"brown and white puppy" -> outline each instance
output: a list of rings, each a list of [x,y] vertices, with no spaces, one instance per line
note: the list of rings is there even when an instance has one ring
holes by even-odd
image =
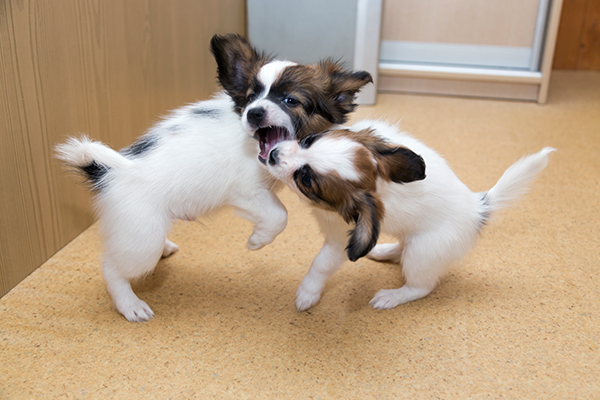
[[[474,193],[459,180],[440,155],[417,140],[382,122],[364,120],[348,129],[327,131],[298,141],[288,141],[277,144],[269,155],[269,168],[271,173],[284,182],[303,199],[311,203],[326,241],[299,287],[296,296],[297,310],[305,310],[317,303],[327,279],[348,259],[354,261],[368,254],[372,259],[401,263],[406,282],[400,289],[380,290],[371,301],[373,308],[386,309],[427,296],[451,265],[461,259],[474,244],[478,234],[494,212],[519,196],[548,163],[548,154],[555,150],[547,147],[535,154],[520,160],[508,169],[493,188],[484,193]],[[380,230],[395,236],[399,241],[394,244],[376,244]]]
[[[298,65],[260,55],[242,36],[232,34],[212,37],[211,48],[218,65],[218,78],[227,94],[218,93],[214,98],[179,108],[154,126],[134,144],[120,151],[86,138],[71,138],[55,148],[57,157],[83,174],[91,184],[104,246],[103,273],[108,290],[118,311],[130,321],[146,321],[154,316],[153,310],[132,291],[131,282],[141,279],[152,272],[161,256],[168,256],[179,248],[166,238],[175,219],[192,220],[224,206],[232,207],[256,226],[247,243],[249,249],[256,250],[271,243],[287,224],[287,211],[275,194],[277,187],[264,166],[257,162],[257,154],[263,163],[269,149],[280,140],[302,137],[344,122],[348,113],[354,109],[354,96],[371,78],[367,72],[351,72],[330,61],[308,66]],[[252,136],[259,138],[260,148]]]
[[[347,129],[327,131],[314,134],[296,142],[286,142],[274,147],[269,156],[269,168],[275,176],[285,181],[293,190],[318,208],[338,213],[347,224],[354,224],[346,250],[349,260],[354,261],[366,255],[376,243],[379,235],[381,221],[384,215],[385,208],[377,191],[378,180],[400,184],[425,179],[425,163],[421,157],[405,147],[391,144],[382,138],[365,131],[355,132]]]
[[[355,97],[361,88],[372,81],[371,75],[365,71],[352,71],[345,69],[341,63],[328,60],[308,65],[300,65],[290,61],[278,60],[257,51],[238,35],[214,36],[211,42],[211,48],[217,62],[219,82],[235,104],[234,111],[242,116],[242,124],[248,133],[258,139],[260,148],[259,160],[264,163],[272,147],[277,143],[283,140],[301,139],[309,134],[322,131],[346,122],[348,114],[356,108]]]

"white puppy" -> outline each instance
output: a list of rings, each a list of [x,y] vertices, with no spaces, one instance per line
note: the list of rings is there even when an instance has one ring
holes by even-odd
[[[94,201],[104,245],[103,274],[115,307],[130,321],[146,321],[154,315],[150,307],[132,291],[131,282],[151,273],[160,257],[174,253],[179,248],[166,238],[174,219],[191,220],[224,206],[232,206],[256,226],[246,245],[253,251],[272,242],[287,224],[287,211],[274,193],[274,181],[257,159],[264,162],[269,149],[281,140],[304,137],[310,133],[345,122],[347,114],[355,108],[354,97],[361,87],[372,80],[368,73],[346,71],[337,63],[327,61],[313,65],[297,65],[291,62],[274,60],[258,53],[239,35],[213,36],[211,48],[217,62],[219,80],[225,92],[210,100],[196,103],[179,109],[153,127],[134,144],[118,152],[101,143],[84,138],[72,138],[55,148],[57,157],[84,174],[95,192]]]
[[[526,191],[528,186],[547,165],[548,154],[555,150],[547,147],[535,154],[521,159],[507,170],[493,188],[484,193],[474,193],[459,180],[442,157],[419,141],[382,122],[363,121],[347,129],[326,131],[298,141],[287,141],[277,144],[270,153],[268,162],[271,173],[284,182],[303,199],[311,203],[326,241],[299,287],[296,296],[297,310],[306,310],[318,302],[327,279],[348,259],[353,261],[368,254],[371,259],[401,263],[406,282],[400,289],[380,290],[371,301],[373,308],[388,309],[426,296],[433,290],[452,264],[463,258],[474,244],[479,233],[495,211],[508,204]],[[399,241],[394,244],[376,244],[380,230],[395,236]]]

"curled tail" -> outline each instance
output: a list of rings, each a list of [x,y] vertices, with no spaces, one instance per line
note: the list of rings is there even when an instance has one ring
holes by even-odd
[[[507,169],[495,185],[488,191],[480,194],[482,208],[481,215],[484,223],[488,220],[492,212],[507,206],[513,201],[524,195],[528,191],[531,184],[537,176],[548,164],[548,155],[556,150],[550,147],[546,147],[537,153],[522,158]]]
[[[128,168],[132,166],[134,162],[120,154],[116,151],[101,143],[93,141],[83,135],[81,138],[69,138],[66,142],[55,147],[55,156],[69,166],[74,167],[83,174],[96,190],[101,189],[102,184],[102,180],[108,171],[112,168]]]

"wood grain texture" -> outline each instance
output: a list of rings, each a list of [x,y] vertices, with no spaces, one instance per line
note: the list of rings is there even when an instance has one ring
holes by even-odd
[[[587,6],[584,28],[581,41],[581,51],[579,61],[578,69],[587,70],[600,70],[600,0],[588,0],[588,8]]]
[[[0,3],[0,177],[0,295],[4,294],[90,224],[92,217],[87,190],[63,169],[52,156],[52,147],[67,136],[82,132],[118,148],[130,143],[155,121],[171,109],[192,101],[209,97],[216,89],[216,66],[207,46],[214,33],[245,32],[245,4],[244,0],[179,1],[137,0],[80,1],[76,0],[8,0]]]
[[[579,54],[579,44],[581,40],[581,35],[583,31],[585,16],[585,12],[588,0],[565,0],[563,4],[555,53],[553,67],[557,69],[577,69]]]
[[[600,70],[600,0],[564,0],[555,54],[553,62],[553,68],[562,69]]]

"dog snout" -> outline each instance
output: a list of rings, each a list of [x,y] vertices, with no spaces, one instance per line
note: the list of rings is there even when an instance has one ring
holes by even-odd
[[[250,109],[247,114],[247,118],[250,125],[256,128],[258,128],[263,120],[264,120],[266,114],[266,110],[262,107],[257,107]]]
[[[279,149],[277,148],[275,148],[270,152],[269,157],[269,164],[273,166],[278,164],[279,162]]]

